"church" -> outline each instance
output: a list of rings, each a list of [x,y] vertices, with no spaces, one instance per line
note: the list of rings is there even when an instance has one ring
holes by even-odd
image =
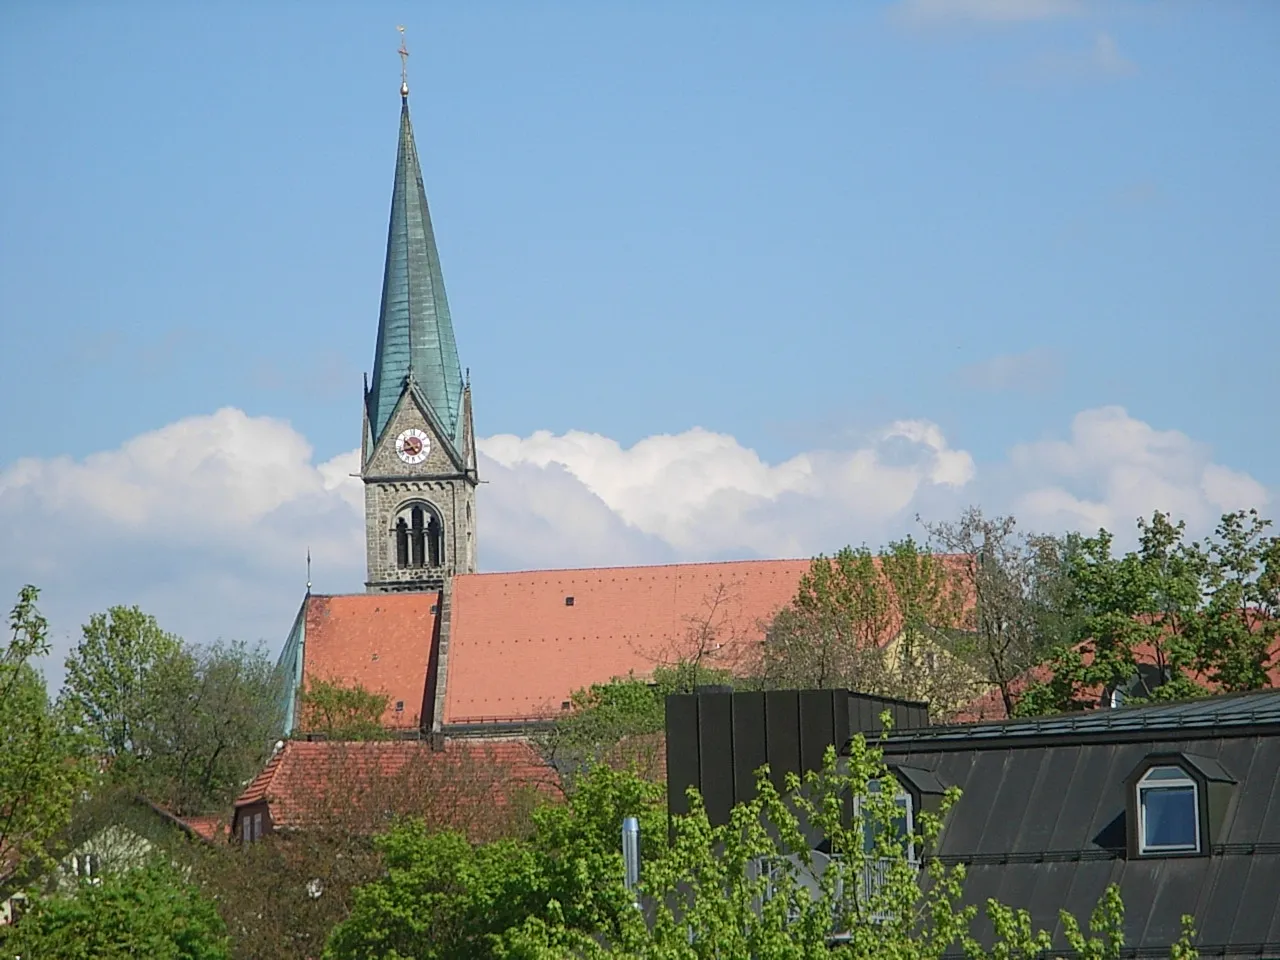
[[[388,698],[383,724],[407,736],[482,737],[509,736],[568,710],[571,691],[631,673],[644,677],[657,666],[700,653],[725,661],[733,651],[749,649],[761,639],[761,625],[792,598],[807,560],[751,561],[495,573],[478,573],[477,492],[479,483],[470,376],[463,373],[410,117],[407,82],[402,78],[398,143],[372,373],[364,385],[360,472],[365,494],[367,576],[364,594],[306,595],[278,659],[286,734],[303,734],[299,696],[315,681],[359,686]]]

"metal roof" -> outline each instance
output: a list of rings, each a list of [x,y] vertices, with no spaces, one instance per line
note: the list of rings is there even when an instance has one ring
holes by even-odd
[[[1280,689],[1199,698],[1185,701],[1079,712],[1016,720],[928,727],[895,731],[883,738],[883,746],[913,743],[936,745],[954,744],[963,749],[981,748],[983,744],[1001,745],[1007,739],[1068,737],[1077,742],[1083,738],[1113,740],[1119,735],[1143,736],[1157,734],[1165,738],[1196,730],[1222,730],[1280,726]]]
[[[1064,948],[1058,910],[1065,909],[1085,923],[1108,883],[1118,883],[1125,906],[1125,956],[1167,956],[1184,914],[1194,917],[1199,955],[1280,957],[1280,911],[1276,907],[1280,878],[1280,726],[1280,690],[1067,717],[898,732],[882,741],[887,763],[930,772],[942,785],[960,787],[961,797],[948,814],[935,854],[945,863],[967,865],[963,901],[980,906],[974,931],[981,941],[992,935],[982,908],[988,898],[1029,911],[1035,925],[1054,932],[1056,949]],[[1178,753],[1207,777],[1223,802],[1224,817],[1208,837],[1207,856],[1129,857],[1127,778],[1149,757]]]
[[[461,438],[461,402],[464,385],[444,284],[406,99],[403,99],[376,350],[372,376],[366,400],[373,446],[381,437],[407,385],[415,386],[444,430],[447,439],[457,447]]]

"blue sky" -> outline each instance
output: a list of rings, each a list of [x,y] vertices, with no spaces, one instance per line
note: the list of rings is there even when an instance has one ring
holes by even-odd
[[[908,517],[977,500],[1041,526],[1130,525],[1134,514],[1167,507],[1203,526],[1219,507],[1270,503],[1280,485],[1275,439],[1280,239],[1280,4],[1048,0],[900,0],[896,3],[64,5],[10,2],[0,15],[0,333],[0,536],[19,546],[0,567],[0,589],[36,578],[68,624],[93,602],[146,602],[212,635],[279,635],[297,604],[295,551],[329,537],[332,589],[358,589],[362,565],[354,494],[337,481],[358,438],[360,374],[371,366],[399,107],[396,24],[408,26],[412,111],[463,362],[470,367],[489,464],[489,568],[808,553],[903,531]],[[216,581],[250,613],[211,624],[199,613]],[[265,567],[257,537],[274,523],[288,547]],[[79,560],[47,544],[58,525],[83,541]],[[788,477],[833,464],[821,490]],[[255,532],[239,539],[201,534],[200,522]],[[175,500],[168,514],[154,506],[160,484]],[[891,472],[868,482],[869,461]]]

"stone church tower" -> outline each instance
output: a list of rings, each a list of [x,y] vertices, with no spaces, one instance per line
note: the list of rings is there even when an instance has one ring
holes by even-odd
[[[361,474],[365,487],[367,554],[367,590],[372,593],[442,590],[453,574],[476,571],[475,492],[478,483],[469,381],[462,374],[409,114],[407,84],[401,84],[402,110],[373,375],[365,384]]]

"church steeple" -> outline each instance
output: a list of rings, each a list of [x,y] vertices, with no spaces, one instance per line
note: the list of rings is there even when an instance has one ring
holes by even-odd
[[[409,114],[407,78],[402,68],[400,127],[373,373],[365,388],[361,474],[365,488],[368,571],[366,586],[371,592],[442,591],[447,598],[452,575],[476,571],[475,493],[478,482],[470,387],[462,372]]]
[[[406,387],[419,394],[437,421],[443,439],[454,447],[455,457],[462,453],[461,403],[464,383],[437,249],[410,120],[407,83],[402,79],[402,107],[377,339],[372,378],[366,396],[370,454],[378,444]]]

